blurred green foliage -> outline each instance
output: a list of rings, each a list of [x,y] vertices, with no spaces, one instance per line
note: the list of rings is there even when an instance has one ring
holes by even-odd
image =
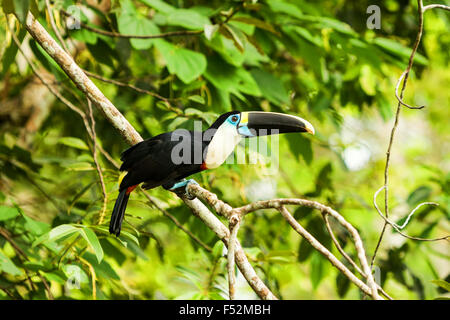
[[[117,80],[163,96],[165,100],[124,87],[92,79],[144,138],[177,128],[193,129],[193,120],[203,120],[205,128],[220,114],[233,109],[275,111],[299,115],[314,124],[317,134],[313,137],[290,135],[280,137],[278,173],[269,175],[267,165],[228,165],[193,176],[198,182],[235,207],[257,199],[276,197],[307,197],[334,207],[360,231],[370,259],[383,224],[372,206],[373,193],[382,185],[386,149],[395,107],[394,87],[409,58],[418,27],[416,1],[380,1],[381,29],[369,30],[366,26],[368,1],[325,0],[314,3],[302,0],[190,1],[177,0],[71,1],[51,1],[56,23],[77,63],[84,69],[110,79]],[[63,299],[129,299],[223,299],[227,297],[226,264],[222,243],[174,195],[159,188],[149,191],[157,203],[202,241],[201,246],[173,223],[140,192],[132,193],[121,238],[110,237],[106,227],[117,193],[119,171],[98,152],[107,193],[106,221],[100,225],[96,224],[104,201],[92,154],[93,145],[81,117],[56,100],[42,86],[21,57],[6,28],[6,14],[0,14],[1,55],[0,98],[0,298],[47,299],[46,282],[55,298]],[[439,237],[449,233],[450,177],[448,120],[450,116],[449,17],[445,12],[433,11],[425,14],[425,34],[417,54],[404,100],[429,107],[420,111],[403,111],[390,171],[391,216],[399,221],[421,201],[437,201],[440,207],[421,207],[405,231],[421,237]],[[278,297],[288,299],[359,299],[360,291],[289,227],[276,211],[267,210],[246,216],[238,236],[258,273]],[[396,299],[433,299],[448,293],[449,267],[448,242],[413,242],[388,231],[375,263],[382,287]],[[86,99],[26,31],[22,25],[28,8],[55,38],[43,0],[2,0],[3,12],[15,13],[20,22],[10,23],[28,55],[68,99],[86,113]],[[150,39],[108,37],[83,28],[70,30],[60,10],[79,13],[82,22],[95,28],[128,35],[153,35],[176,31],[188,31],[192,34]],[[95,112],[98,144],[116,159],[127,146],[102,115]],[[298,207],[294,217],[338,257],[318,211]],[[344,249],[352,256],[356,254],[348,234],[338,228],[335,232]],[[237,297],[245,298],[257,297],[243,281],[239,281]]]

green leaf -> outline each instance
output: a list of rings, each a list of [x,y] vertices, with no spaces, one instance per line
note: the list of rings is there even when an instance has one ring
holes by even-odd
[[[404,46],[398,42],[394,40],[385,38],[375,38],[373,41],[374,44],[394,55],[401,57],[408,60],[412,52],[412,49]],[[414,58],[414,62],[423,65],[427,65],[429,60],[419,53],[416,52]]]
[[[85,228],[79,229],[79,231],[81,235],[86,241],[92,249],[93,249],[99,264],[102,261],[104,254],[103,250],[96,235],[92,230],[87,227],[83,227]]]
[[[212,254],[214,258],[214,259],[218,259],[218,258],[222,257],[223,253],[224,245],[222,241],[220,240],[218,240],[215,244],[212,250]]]
[[[194,30],[201,30],[207,25],[211,24],[208,18],[202,15],[198,12],[193,10],[187,9],[178,9],[173,11],[168,15],[167,20],[167,24],[172,25],[184,27],[184,28]]]
[[[15,0],[13,1],[14,3],[15,13],[20,22],[23,24],[25,23],[26,17],[29,9],[30,3],[30,1],[28,0]]]
[[[55,241],[65,236],[72,235],[70,234],[78,233],[79,229],[76,227],[72,225],[67,224],[63,224],[56,227],[51,230],[45,234],[41,236],[33,242],[32,247],[34,247],[39,244],[45,241]]]
[[[444,289],[449,292],[450,292],[450,283],[444,280],[431,280],[432,283]]]
[[[10,66],[15,60],[18,51],[18,47],[14,41],[11,41],[10,45],[8,46],[2,56],[2,74],[4,74],[8,71]],[[19,43],[23,43],[22,42],[26,34],[26,29],[24,28],[20,28],[20,30],[17,36]]]
[[[0,206],[0,221],[2,221],[14,218],[19,215],[19,212],[17,208],[15,208],[4,206]]]
[[[93,267],[95,271],[97,276],[107,279],[121,280],[119,276],[111,266],[109,263],[104,260],[102,260],[100,264],[94,255],[88,252],[83,253],[83,258],[87,260]]]
[[[261,29],[266,30],[272,33],[279,35],[279,34],[272,25],[262,20],[256,18],[243,16],[239,16],[232,19],[232,21],[237,21],[242,22],[246,24],[253,25]]]
[[[14,1],[12,0],[3,0],[2,3],[2,7],[5,14],[15,13],[14,12]]]
[[[288,141],[291,152],[297,157],[301,156],[305,161],[308,165],[310,165],[312,161],[313,157],[313,153],[311,141],[303,136],[298,134],[287,134],[286,137]]]
[[[370,96],[374,96],[376,93],[376,84],[377,80],[374,73],[370,67],[370,66],[366,64],[361,67],[361,71],[359,79],[359,84],[360,82],[361,87],[366,94]]]
[[[302,18],[303,16],[302,11],[295,5],[291,3],[286,2],[279,0],[271,0],[267,2],[271,8],[274,12],[278,12],[287,14],[297,18]]]
[[[428,199],[429,199],[430,196],[432,192],[431,188],[427,186],[420,186],[412,192],[410,194],[407,199],[407,203],[411,206],[417,205],[418,204]]]
[[[88,44],[92,44],[92,45],[96,43],[98,38],[96,33],[91,31],[84,28],[80,28],[80,29],[76,30],[78,29],[71,30],[70,36],[79,41],[84,42]]]
[[[238,28],[230,24],[225,24],[223,27],[219,28],[219,32],[220,32],[226,37],[232,40],[233,40],[234,43],[236,47],[240,52],[244,52],[246,43],[247,42],[246,37],[242,31]]]
[[[137,35],[142,36],[159,34],[159,28],[150,20],[146,18],[139,15],[134,6],[130,1],[125,1],[122,5],[122,11],[118,18],[118,26],[120,33],[130,35]],[[149,49],[154,43],[156,39],[130,39],[130,42],[133,47],[138,50],[142,50]]]
[[[43,275],[47,280],[56,282],[57,283],[64,285],[66,281],[60,271],[56,271],[58,272],[51,272],[43,273]]]
[[[22,275],[23,272],[6,256],[1,252],[0,253],[0,270],[9,274],[16,276]]]
[[[164,1],[160,0],[139,0],[143,3],[165,14],[168,14],[172,12],[177,10],[176,8],[168,4]]]
[[[75,148],[83,150],[89,150],[89,149],[86,143],[82,140],[78,138],[72,137],[63,137],[58,139],[58,143]]]
[[[310,262],[311,281],[313,289],[316,289],[320,283],[324,276],[325,272],[325,268],[322,257],[318,252],[314,252]]]
[[[243,96],[240,93],[240,92],[255,96],[261,96],[261,92],[256,82],[249,72],[243,68],[236,68],[227,64],[217,56],[216,58],[210,58],[208,62],[208,67],[205,76],[218,90],[232,93],[239,97]]]
[[[70,170],[77,171],[89,171],[94,170],[94,168],[91,163],[85,162],[76,162],[72,163],[64,164],[64,167]]]
[[[263,96],[276,105],[280,106],[283,104],[289,103],[289,97],[287,92],[282,82],[271,74],[261,69],[255,69],[257,68],[251,70],[251,74],[258,85]]]
[[[205,100],[202,96],[198,95],[192,95],[194,96],[190,96],[189,95],[188,100],[190,100],[197,103],[201,104],[205,104]]]
[[[26,221],[24,226],[26,230],[35,235],[39,236],[49,231],[50,227],[49,224],[43,222],[37,221],[27,216],[23,213],[22,214],[22,215],[25,220]]]
[[[190,83],[203,74],[206,69],[206,59],[203,54],[183,48],[178,47],[166,41],[160,40],[156,42],[156,46],[163,56],[167,63],[167,68],[171,74],[175,74],[185,83]]]
[[[336,286],[339,297],[342,298],[344,297],[350,287],[350,281],[343,273],[339,272],[336,278]]]
[[[211,41],[205,43],[220,54],[223,59],[230,64],[237,67],[242,66],[245,57],[239,49],[235,45],[233,41],[220,34],[212,38]],[[215,59],[213,57],[210,59],[208,59],[208,66],[211,59]]]
[[[307,260],[310,256],[314,250],[314,249],[309,242],[302,238],[299,246],[297,255],[297,259],[299,262],[303,262]]]

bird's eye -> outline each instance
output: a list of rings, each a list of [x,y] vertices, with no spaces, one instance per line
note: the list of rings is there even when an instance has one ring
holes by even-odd
[[[233,116],[231,119],[233,123],[238,121],[238,117],[237,116]]]

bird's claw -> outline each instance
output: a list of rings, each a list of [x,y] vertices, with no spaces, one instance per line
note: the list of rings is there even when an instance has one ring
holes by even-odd
[[[171,191],[177,194],[177,195],[186,197],[188,200],[192,200],[196,198],[196,196],[189,193],[188,189],[188,185],[191,184],[198,184],[194,179],[190,179],[188,180],[184,180],[177,182],[171,187],[168,189]]]

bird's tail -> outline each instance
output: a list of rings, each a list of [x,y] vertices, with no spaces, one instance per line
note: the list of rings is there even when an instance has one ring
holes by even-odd
[[[130,191],[126,188],[122,190],[121,190],[115,204],[114,208],[112,212],[109,228],[109,232],[119,237],[120,233],[122,223],[127,205],[128,199],[129,199]]]

